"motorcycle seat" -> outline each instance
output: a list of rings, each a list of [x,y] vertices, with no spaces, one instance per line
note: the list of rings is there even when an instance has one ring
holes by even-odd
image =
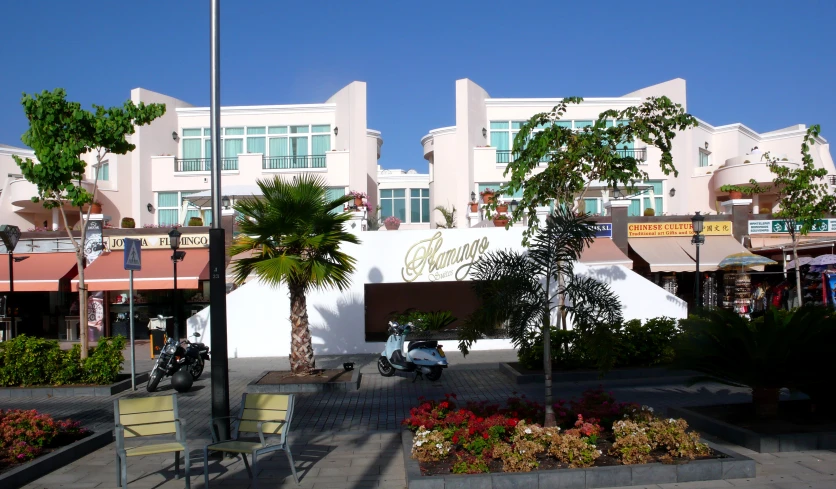
[[[426,348],[433,349],[437,348],[438,341],[434,340],[421,340],[417,341],[411,341],[408,347],[408,351],[412,351],[413,349],[420,348]]]

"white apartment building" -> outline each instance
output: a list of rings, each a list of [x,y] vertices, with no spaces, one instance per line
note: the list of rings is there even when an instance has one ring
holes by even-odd
[[[760,156],[766,152],[785,161],[787,165],[798,165],[801,157],[800,147],[807,128],[802,124],[760,134],[741,124],[714,126],[699,120],[699,126],[676,135],[672,152],[674,164],[680,175],[663,175],[658,163],[662,152],[639,141],[619,145],[619,150],[633,155],[645,165],[649,177],[646,182],[638,182],[635,193],[615,196],[605,185],[593,183],[584,198],[584,209],[591,214],[604,214],[604,203],[615,197],[630,199],[628,215],[640,216],[649,208],[656,215],[684,215],[699,211],[706,213],[722,213],[720,202],[728,200],[728,193],[719,190],[724,185],[747,185],[752,178],[763,184],[771,183],[773,176]],[[456,80],[455,126],[431,130],[421,141],[424,157],[429,161],[430,206],[453,205],[464,210],[474,191],[477,195],[486,188],[495,188],[506,180],[503,174],[512,155],[513,140],[521,124],[537,113],[549,111],[562,100],[555,98],[529,99],[493,98],[480,86],[468,79]],[[585,98],[583,103],[570,106],[559,123],[577,129],[591,125],[601,112],[610,109],[620,110],[642,103],[647,97],[664,95],[687,110],[686,83],[684,79],[675,79],[618,97]],[[817,166],[827,168],[830,175],[836,175],[836,171],[827,141],[820,137],[810,151]],[[775,194],[753,195],[753,211],[772,209],[777,205]],[[459,227],[478,220],[478,216],[458,215]]]
[[[354,190],[370,194],[369,205],[377,204],[378,161],[383,141],[380,132],[367,128],[366,87],[365,82],[352,82],[323,103],[316,104],[221,107],[223,184],[224,193],[251,194],[258,179],[279,175],[289,179],[302,174],[315,174],[322,177],[333,197]],[[108,155],[101,168],[93,168],[94,155],[85,156],[91,170],[84,181],[91,189],[95,171],[99,177],[99,192],[97,198],[112,225],[118,226],[122,217],[133,217],[137,227],[184,224],[192,217],[201,217],[207,226],[212,219],[207,205],[196,205],[186,197],[210,189],[210,116],[208,107],[194,107],[183,101],[138,87],[130,92],[132,102],[162,103],[166,104],[166,114],[147,126],[138,127],[131,140],[137,149],[126,155]],[[31,197],[37,195],[36,186],[22,179],[11,153],[35,158],[31,150],[0,146],[0,170],[6,179],[0,193],[0,212],[4,214],[3,224],[16,224],[24,231],[37,227],[56,229],[60,222],[58,212],[47,211],[38,203],[31,203]]]

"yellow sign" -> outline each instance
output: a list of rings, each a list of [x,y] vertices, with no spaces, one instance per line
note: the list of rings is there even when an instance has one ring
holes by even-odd
[[[142,249],[170,249],[170,239],[168,235],[155,235],[153,236],[113,236],[107,237],[106,244],[110,250],[120,250],[124,249],[124,242],[125,238],[135,238],[140,240]],[[180,248],[207,248],[209,245],[209,238],[208,234],[192,235],[182,234],[180,240]]]
[[[688,237],[694,235],[692,224],[689,220],[688,222],[664,222],[628,223],[628,237],[656,237],[679,236]],[[704,224],[702,235],[713,236],[730,235],[732,231],[732,221],[705,221]]]
[[[455,248],[439,251],[443,244],[442,232],[437,232],[433,237],[416,242],[407,252],[402,270],[402,276],[405,282],[412,282],[425,273],[430,281],[437,281],[452,277],[459,282],[466,279],[472,266],[486,251],[489,245],[487,237],[482,238]]]

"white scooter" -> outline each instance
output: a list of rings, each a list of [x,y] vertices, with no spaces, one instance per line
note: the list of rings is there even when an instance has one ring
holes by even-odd
[[[414,383],[417,378],[426,375],[427,380],[436,381],[441,377],[444,368],[448,367],[446,356],[438,342],[434,340],[419,340],[410,342],[408,348],[404,351],[404,343],[406,335],[412,330],[412,323],[402,326],[394,322],[389,322],[389,335],[385,349],[378,360],[378,369],[381,375],[385,377],[393,376],[397,370],[405,372],[415,372]]]

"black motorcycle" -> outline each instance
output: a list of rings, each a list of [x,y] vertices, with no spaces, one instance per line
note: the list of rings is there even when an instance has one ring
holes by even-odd
[[[187,340],[183,340],[178,343],[174,338],[168,338],[159,355],[150,374],[146,387],[147,392],[154,392],[163,378],[174,374],[182,368],[186,368],[194,380],[198,379],[204,370],[205,362],[209,360],[209,348],[202,343],[192,343]],[[194,335],[196,340],[200,335],[196,332]]]

